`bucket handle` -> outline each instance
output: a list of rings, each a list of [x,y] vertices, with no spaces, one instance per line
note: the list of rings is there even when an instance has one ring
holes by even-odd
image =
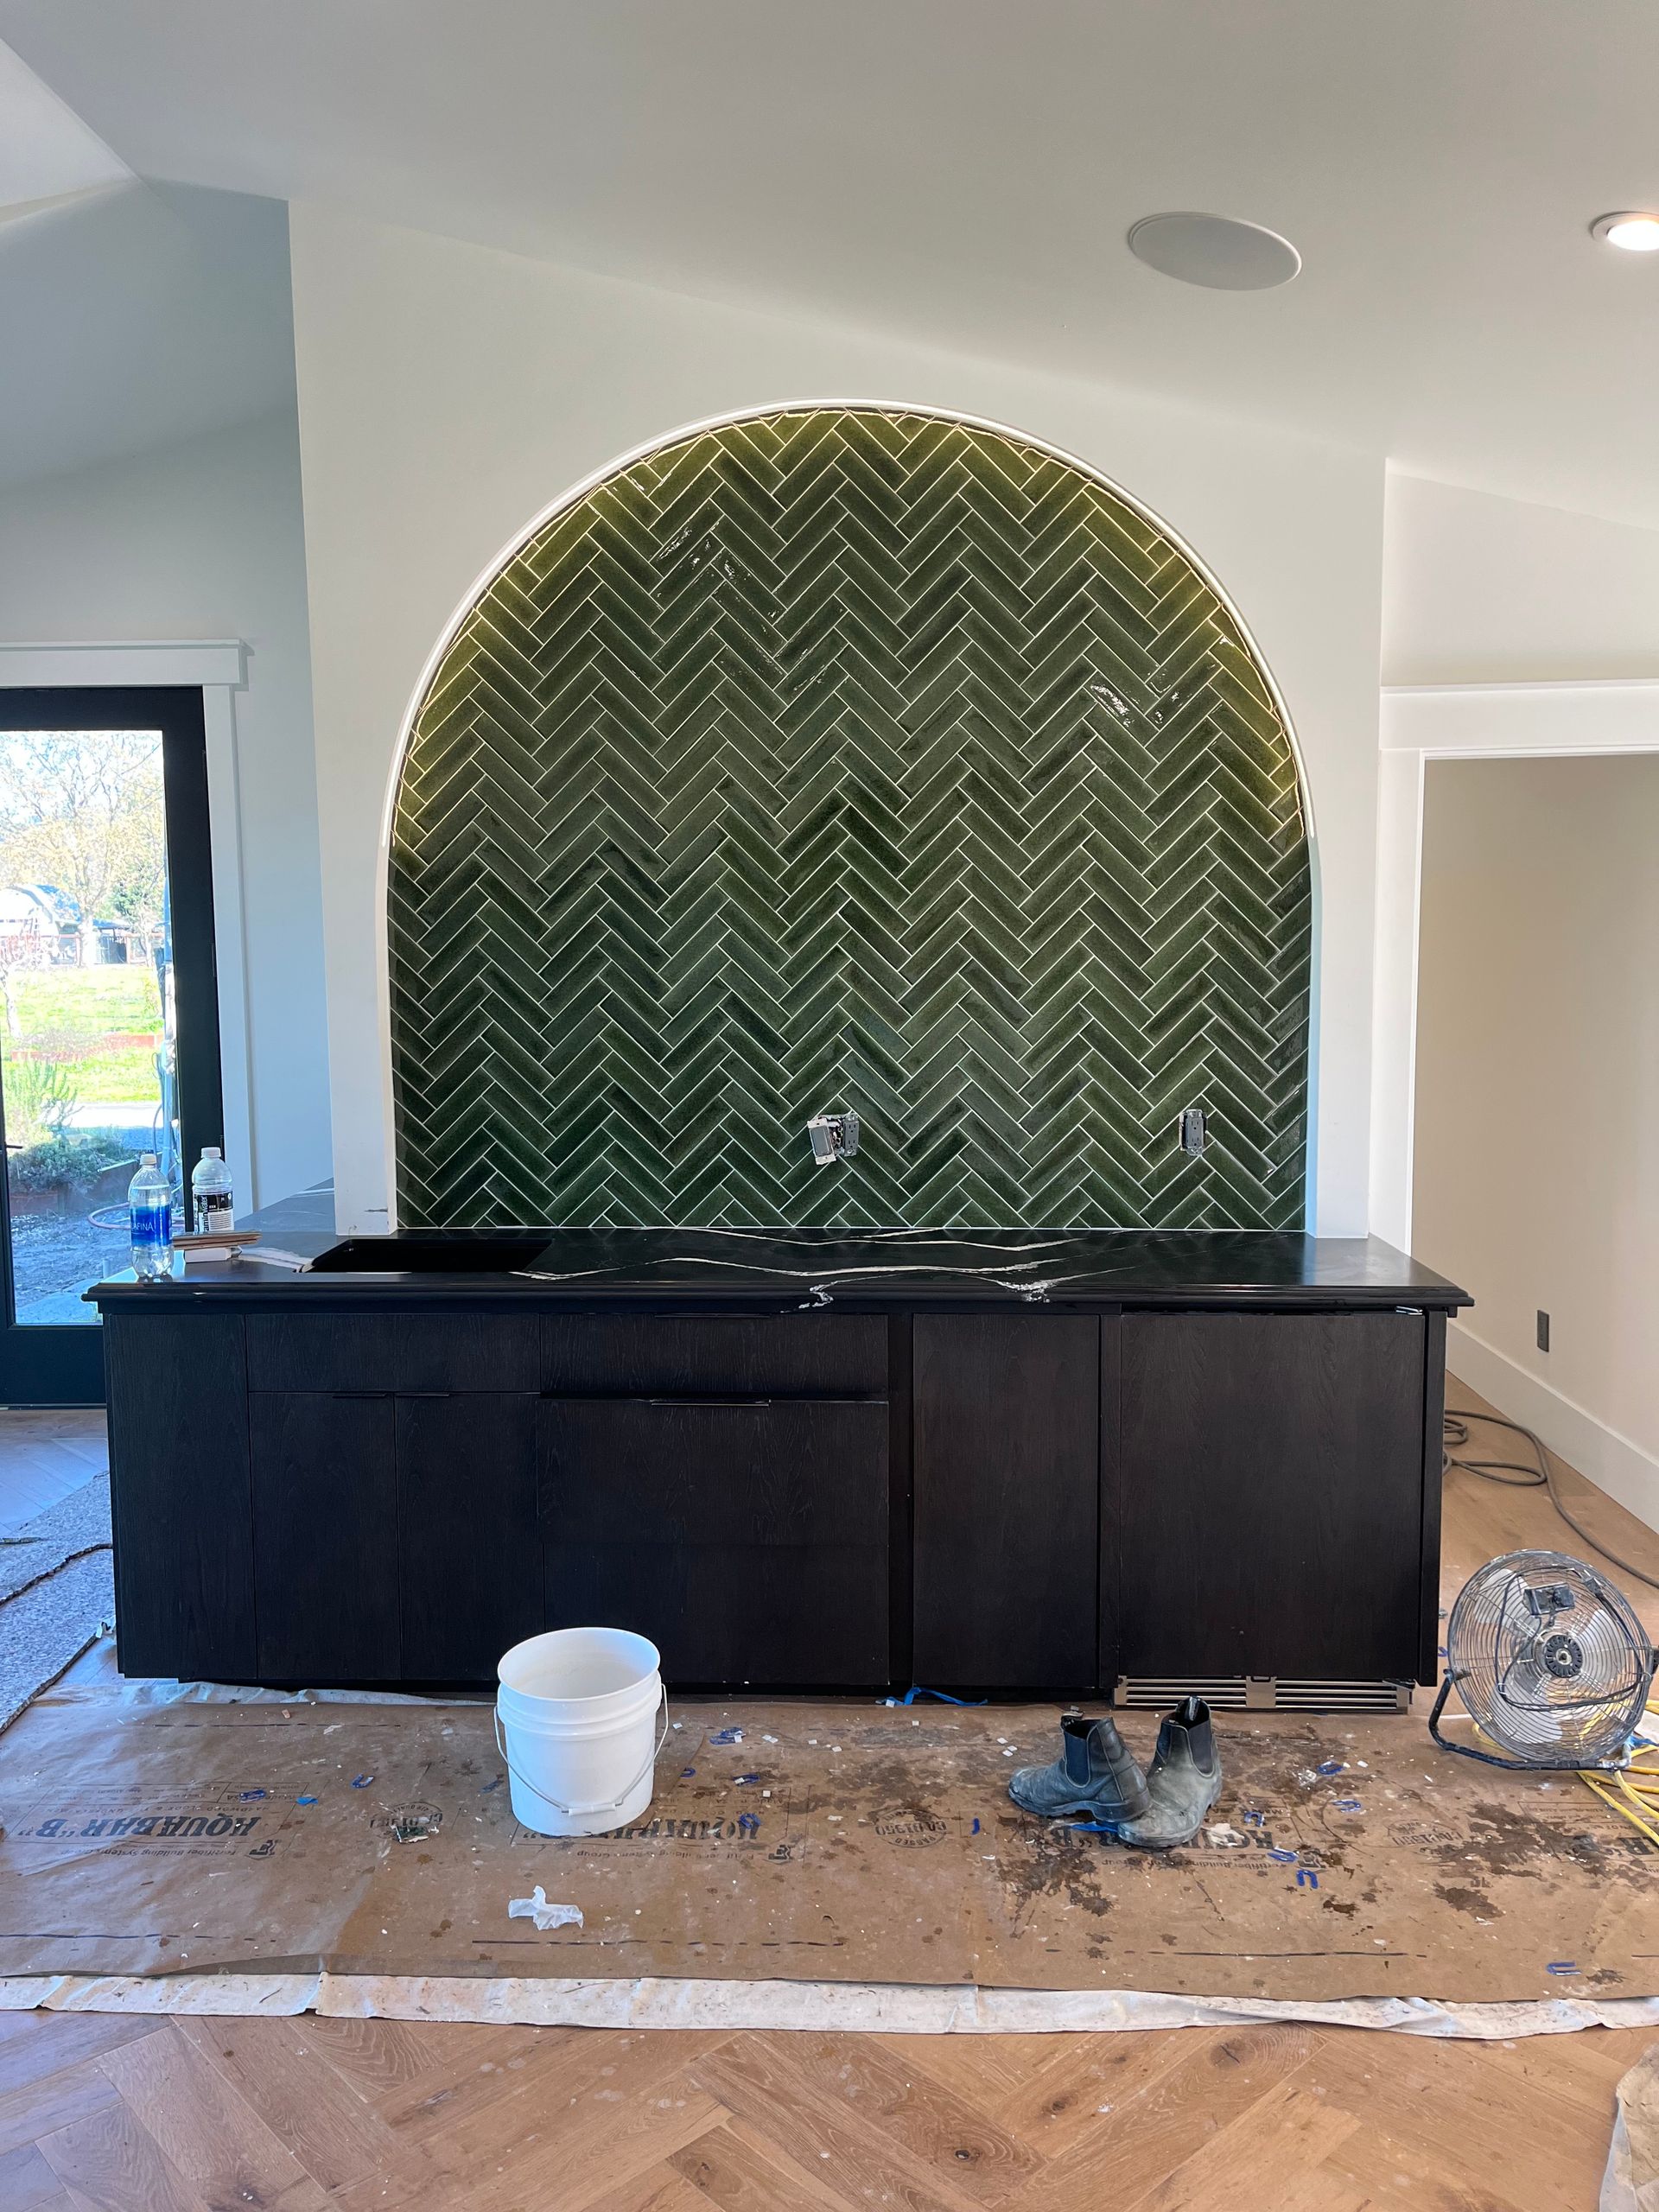
[[[512,1765],[505,1744],[499,1708],[492,1708],[496,1745],[511,1777],[534,1797],[569,1817],[581,1817],[618,1810],[652,1770],[664,1745],[669,1730],[665,1687],[660,1691],[656,1712],[660,1714],[662,1725],[652,1751],[645,1762],[621,1792],[611,1801],[587,1805],[566,1805],[529,1783]]]

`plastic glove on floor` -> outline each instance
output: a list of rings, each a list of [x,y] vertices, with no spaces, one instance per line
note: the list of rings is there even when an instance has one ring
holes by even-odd
[[[1209,1708],[1203,1700],[1188,1696],[1160,1725],[1157,1747],[1148,1776],[1150,1806],[1147,1813],[1119,1821],[1116,1831],[1122,1841],[1143,1848],[1170,1849],[1192,1841],[1221,1791],[1222,1770]]]
[[[1020,1769],[1009,1780],[1009,1796],[1022,1809],[1046,1816],[1072,1814],[1113,1824],[1150,1814],[1154,1803],[1147,1778],[1109,1716],[1091,1720],[1079,1714],[1065,1714],[1061,1719],[1062,1747],[1060,1758],[1047,1766]]]

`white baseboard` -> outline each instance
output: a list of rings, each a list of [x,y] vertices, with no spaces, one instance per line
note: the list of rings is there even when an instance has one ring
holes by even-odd
[[[1467,1327],[1453,1320],[1448,1330],[1447,1362],[1451,1372],[1507,1415],[1533,1429],[1555,1453],[1655,1530],[1659,1530],[1659,1459],[1472,1333]]]

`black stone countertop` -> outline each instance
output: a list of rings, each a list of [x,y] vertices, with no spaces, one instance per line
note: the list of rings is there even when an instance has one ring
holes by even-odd
[[[863,1308],[914,1304],[1139,1306],[1205,1305],[1376,1308],[1403,1305],[1451,1310],[1472,1303],[1465,1292],[1381,1241],[1246,1231],[937,1230],[533,1229],[519,1230],[410,1230],[379,1237],[267,1230],[266,1243],[314,1259],[309,1272],[294,1273],[251,1259],[193,1268],[158,1285],[118,1276],[86,1294],[103,1309],[256,1306],[374,1308],[422,1303],[611,1306],[614,1303]]]

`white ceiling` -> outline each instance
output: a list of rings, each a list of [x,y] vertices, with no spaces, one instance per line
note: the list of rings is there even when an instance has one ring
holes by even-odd
[[[1585,226],[1605,209],[1659,204],[1659,11],[1649,0],[0,0],[0,35],[141,175],[346,206],[365,214],[715,296],[827,316],[1185,398],[1358,443],[1426,474],[1659,526],[1659,262],[1595,247]],[[1260,295],[1193,290],[1138,264],[1122,242],[1134,218],[1168,207],[1234,213],[1287,234],[1306,257],[1296,283]]]
[[[294,367],[285,210],[272,201],[130,181],[40,201],[0,219],[0,487],[77,469],[214,430],[293,404]]]
[[[0,46],[0,221],[20,209],[130,179],[130,170],[78,117],[9,50]]]

